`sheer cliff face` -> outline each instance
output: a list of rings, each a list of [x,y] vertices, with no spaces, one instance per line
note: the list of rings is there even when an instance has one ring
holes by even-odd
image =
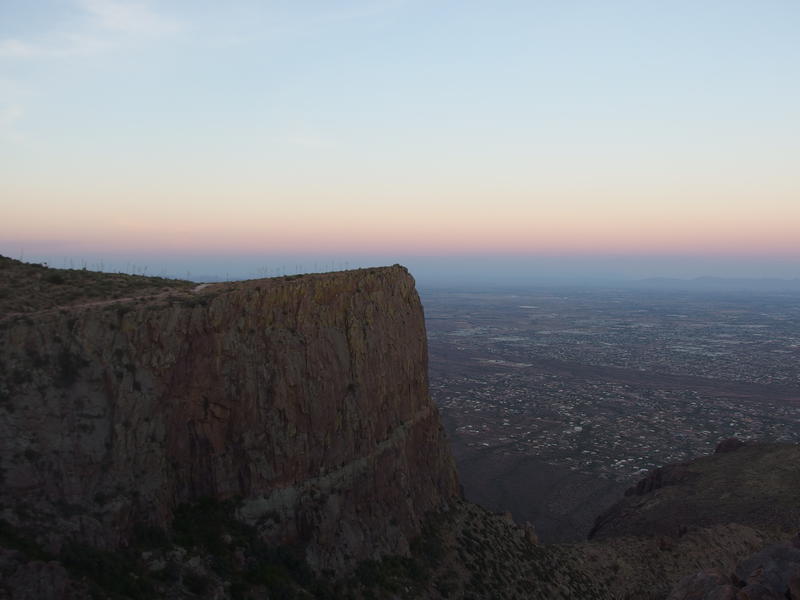
[[[198,291],[37,313],[0,323],[0,428],[3,519],[37,527],[41,538],[56,547],[68,536],[109,548],[123,542],[134,522],[142,520],[167,525],[177,504],[203,497],[238,498],[239,517],[255,525],[269,541],[306,543],[309,562],[319,568],[343,569],[358,559],[405,551],[427,511],[441,507],[459,493],[453,463],[427,387],[427,352],[422,310],[412,279],[402,267],[392,267],[331,274],[215,285]]]

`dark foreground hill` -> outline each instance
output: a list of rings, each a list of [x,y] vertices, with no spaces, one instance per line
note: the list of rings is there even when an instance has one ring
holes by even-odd
[[[734,522],[778,535],[793,535],[800,524],[800,446],[785,444],[745,444],[731,440],[721,443],[714,454],[683,463],[668,465],[655,470],[626,492],[625,497],[598,518],[589,538],[597,539],[633,535],[678,536],[690,527],[703,527],[721,523]]]
[[[772,554],[785,555],[783,549],[800,529],[800,446],[788,444],[741,443],[735,440],[725,440],[713,455],[656,469],[628,490],[625,496],[597,519],[589,542],[573,546],[597,578],[603,573],[614,573],[605,583],[621,598],[664,598],[673,590],[672,600],[723,599],[738,600],[799,599],[797,592],[788,595],[791,578],[800,574],[800,562],[796,555],[780,562]],[[770,595],[758,595],[764,591],[747,585],[762,578],[759,565],[772,564],[773,580]]]
[[[533,530],[464,502],[437,412],[428,395],[426,340],[421,306],[409,273],[398,267],[210,285],[197,290],[188,283],[135,279],[123,285],[111,275],[94,274],[82,284],[74,273],[26,267],[4,259],[6,308],[0,327],[0,598],[82,599],[87,598],[663,598],[684,575],[716,566],[722,572],[781,535],[786,523],[740,519],[736,503],[712,519],[660,532],[634,514],[635,526],[625,525],[625,509],[599,523],[596,540],[577,545],[538,545]],[[773,485],[760,485],[745,506],[756,507],[784,497],[780,481],[795,485],[788,471]],[[664,515],[674,515],[681,496],[665,496],[660,486]],[[758,470],[769,469],[785,450],[774,446],[774,459],[762,455]],[[84,283],[108,293],[87,292]]]

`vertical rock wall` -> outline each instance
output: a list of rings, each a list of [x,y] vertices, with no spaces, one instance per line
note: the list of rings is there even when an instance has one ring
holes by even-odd
[[[316,568],[344,569],[358,559],[405,551],[426,512],[441,507],[459,493],[455,469],[427,386],[427,350],[422,310],[412,279],[402,266],[291,278],[259,280],[210,286],[193,294],[178,294],[45,312],[0,322],[0,462],[2,517],[13,523],[34,524],[42,540],[54,546],[71,536],[104,548],[123,543],[134,522],[143,520],[166,526],[176,505],[203,497],[237,500],[239,517],[255,525],[269,541],[305,544],[308,559]]]

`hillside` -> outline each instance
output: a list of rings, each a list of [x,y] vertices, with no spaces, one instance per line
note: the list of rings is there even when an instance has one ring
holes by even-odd
[[[787,595],[794,572],[800,575],[800,554],[788,561],[784,545],[797,533],[800,520],[800,446],[789,444],[749,443],[727,440],[719,444],[715,453],[682,463],[667,465],[653,471],[626,492],[625,496],[598,518],[589,541],[570,547],[596,577],[612,573],[604,582],[621,598],[691,600],[728,598],[740,600],[797,599],[799,595]],[[746,585],[763,579],[756,572],[760,560],[763,565],[771,564],[772,590],[769,595]],[[767,559],[757,557],[765,551]]]
[[[598,539],[634,535],[678,536],[687,529],[734,522],[778,535],[792,535],[800,522],[800,446],[787,444],[729,444],[720,445],[713,455],[698,458],[688,462],[661,467],[626,492],[625,497],[598,518],[589,538]]]
[[[25,313],[131,297],[149,296],[182,290],[188,291],[197,285],[193,282],[167,278],[97,272],[84,269],[53,269],[43,265],[22,262],[0,255],[0,318],[13,313]]]
[[[665,598],[686,575],[713,568],[730,574],[743,559],[783,537],[797,517],[798,463],[795,445],[748,446],[655,471],[598,521],[592,541],[567,545],[540,545],[532,528],[463,501],[448,442],[428,392],[427,349],[423,315],[412,277],[401,266],[210,285],[56,270],[6,261],[2,290],[12,313],[0,320],[0,598],[214,598],[218,600],[254,598],[468,598],[476,600],[500,598]],[[102,294],[92,287],[108,276]],[[16,286],[30,286],[27,301]]]

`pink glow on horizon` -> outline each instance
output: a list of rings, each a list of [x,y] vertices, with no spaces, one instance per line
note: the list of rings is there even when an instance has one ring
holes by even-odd
[[[332,253],[428,255],[503,254],[569,255],[616,254],[633,255],[800,256],[800,206],[781,199],[764,203],[759,212],[754,212],[755,202],[682,200],[638,202],[630,198],[616,202],[570,198],[527,200],[517,197],[494,201],[488,198],[464,200],[434,198],[368,202],[362,196],[346,201],[248,199],[230,203],[210,198],[190,204],[153,197],[139,200],[121,196],[112,207],[101,203],[101,198],[85,199],[85,205],[67,201],[48,211],[40,210],[46,201],[35,197],[17,204],[0,225],[0,242],[7,247],[52,247],[67,252],[134,252],[229,255],[275,253],[328,254]]]
[[[62,231],[49,235],[44,231],[26,235],[2,236],[6,245],[12,247],[48,247],[66,252],[163,252],[192,255],[203,254],[231,255],[261,253],[288,253],[321,254],[330,253],[440,255],[489,254],[587,255],[598,254],[644,255],[783,256],[800,256],[800,245],[795,231],[787,225],[782,231],[760,231],[756,229],[729,231],[721,230],[708,234],[696,231],[645,230],[637,231],[546,230],[520,227],[506,231],[478,230],[454,226],[448,230],[430,224],[407,231],[387,228],[286,227],[281,230],[254,227],[219,231],[206,227],[141,231],[92,232],[83,230],[78,236]]]

